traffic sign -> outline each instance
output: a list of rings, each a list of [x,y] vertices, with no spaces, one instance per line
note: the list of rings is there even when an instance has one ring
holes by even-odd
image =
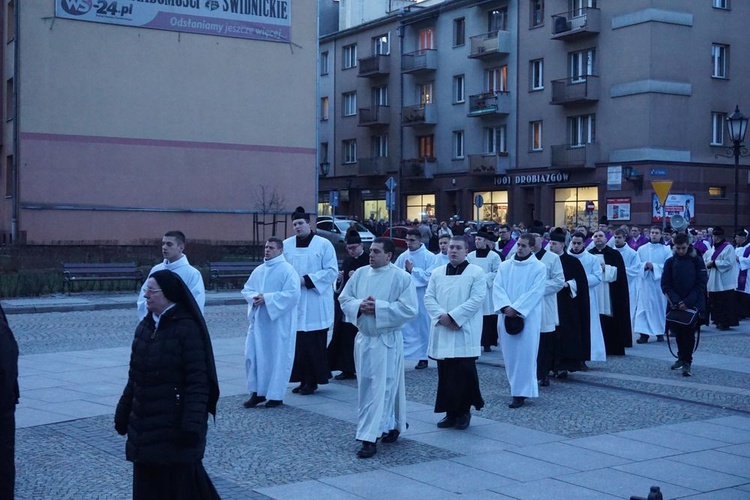
[[[474,204],[477,208],[481,208],[483,206],[484,202],[483,196],[480,194],[479,194],[475,196],[474,200]]]
[[[329,205],[334,208],[338,207],[339,205],[339,192],[336,190],[331,190],[329,196]]]
[[[590,201],[586,201],[586,211],[592,212],[596,209],[595,204],[593,201],[589,200]]]
[[[657,195],[660,204],[664,205],[673,183],[672,181],[652,181],[651,184],[653,188]]]
[[[388,188],[391,191],[395,190],[394,189],[397,185],[396,181],[394,180],[392,176],[390,177],[389,177],[385,183],[385,184]]]
[[[650,175],[655,176],[665,176],[667,175],[667,171],[668,170],[659,168],[660,169],[651,169],[650,171]]]

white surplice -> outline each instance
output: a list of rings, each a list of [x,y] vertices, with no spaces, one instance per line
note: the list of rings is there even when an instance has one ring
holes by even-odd
[[[204,312],[205,298],[205,288],[202,276],[200,272],[189,264],[187,257],[184,255],[174,262],[170,262],[166,259],[161,263],[153,267],[149,273],[149,278],[155,271],[168,270],[177,274],[188,287],[196,301],[202,313]],[[139,320],[142,320],[147,314],[145,295],[147,278],[143,284],[137,302],[137,309]]]
[[[603,273],[600,260],[586,250],[578,254],[572,252],[568,253],[579,260],[583,266],[588,280],[590,309],[590,341],[591,345],[590,356],[590,361],[606,361],[606,353],[599,314],[598,295],[597,287],[602,286],[609,286],[603,283]]]
[[[628,285],[630,305],[631,326],[634,332],[635,316],[637,305],[637,301],[638,279],[641,266],[640,259],[635,251],[627,243],[621,247],[614,247],[620,253],[623,258],[626,270]]]
[[[661,288],[661,280],[665,261],[673,255],[669,247],[661,243],[654,243],[650,242],[639,247],[637,253],[640,261],[637,303],[634,327],[634,333],[653,336],[665,334],[667,300]],[[645,266],[648,261],[652,264],[653,270],[646,270]]]
[[[514,258],[508,259],[500,265],[493,288],[493,302],[498,316],[498,331],[507,375],[511,390],[511,395],[515,397],[538,397],[537,368],[537,358],[540,336],[542,313],[542,306],[548,268],[532,255],[524,261],[519,261]],[[505,328],[505,316],[500,310],[508,306],[518,312],[524,321],[524,328],[519,334],[509,335]]]
[[[448,265],[434,270],[430,279],[425,296],[425,306],[430,317],[431,328],[428,352],[429,356],[434,359],[459,358],[471,358],[480,356],[482,327],[482,308],[487,291],[484,271],[478,266],[469,263],[460,275],[447,275]],[[448,314],[459,327],[457,331],[438,323],[439,318],[444,313]]]
[[[471,263],[480,267],[485,272],[486,289],[486,293],[482,309],[482,315],[494,315],[495,311],[492,300],[492,290],[497,271],[502,260],[499,254],[490,250],[486,257],[478,257],[476,251],[469,253],[466,259]]]
[[[407,259],[414,265],[410,274],[417,291],[419,310],[418,315],[403,327],[404,347],[404,358],[410,360],[426,360],[430,327],[430,320],[424,305],[424,296],[436,256],[427,250],[423,244],[417,251],[408,250],[397,257],[395,265],[405,271],[405,263]]]
[[[617,279],[617,269],[615,266],[607,265],[603,254],[591,254],[599,261],[600,265],[604,264],[602,268],[602,286],[597,287],[597,298],[600,315],[613,316],[613,307],[609,284],[614,283]]]
[[[295,353],[297,314],[297,305],[301,294],[299,276],[292,266],[281,256],[268,260],[254,270],[243,288],[242,293],[248,303],[248,314],[249,325],[245,347],[245,363],[248,391],[271,400],[283,400],[290,377]],[[253,307],[253,297],[262,294],[265,304]]]
[[[720,253],[714,261],[715,266],[708,270],[708,279],[707,288],[708,292],[719,292],[736,289],[739,273],[739,268],[734,247],[728,244]],[[715,249],[711,246],[703,257],[706,264],[711,261]]]
[[[319,236],[314,235],[308,247],[300,248],[296,247],[296,235],[283,241],[284,248],[283,255],[301,277],[308,276],[315,286],[311,290],[301,285],[301,293],[297,311],[298,315],[297,324],[298,331],[312,331],[330,328],[333,322],[334,311],[333,287],[338,275],[338,263],[333,245],[327,240]]]
[[[559,256],[548,250],[546,250],[540,261],[544,264],[547,269],[542,311],[541,326],[540,331],[543,333],[549,333],[554,331],[559,324],[557,293],[563,288],[565,281],[562,265]]]
[[[405,429],[405,383],[402,328],[411,319],[416,316],[418,309],[416,289],[409,275],[392,264],[377,269],[367,266],[358,269],[349,280],[339,296],[340,305],[347,321],[357,326],[359,330],[355,339],[354,353],[358,384],[358,423],[356,439],[364,441],[374,442],[385,432],[395,429],[402,433]],[[369,295],[376,299],[375,315],[359,314],[360,305]]]

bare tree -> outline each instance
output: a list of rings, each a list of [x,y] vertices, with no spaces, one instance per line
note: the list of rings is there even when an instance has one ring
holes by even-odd
[[[264,185],[258,185],[256,189],[256,196],[255,209],[264,214],[272,213],[274,214],[279,213],[285,209],[285,199],[278,191],[276,187]]]

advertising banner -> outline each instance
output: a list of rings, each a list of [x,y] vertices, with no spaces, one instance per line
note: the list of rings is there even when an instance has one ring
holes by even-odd
[[[55,17],[125,26],[248,39],[281,42],[289,42],[291,38],[291,0],[55,0]]]
[[[652,222],[662,222],[663,213],[666,212],[666,219],[668,223],[672,216],[678,214],[682,216],[691,223],[695,223],[695,196],[692,194],[669,194],[663,207],[659,202],[658,196],[654,193],[652,196]]]
[[[631,217],[631,198],[609,198],[606,200],[607,212],[607,217],[611,224],[612,223],[618,221],[629,221]]]

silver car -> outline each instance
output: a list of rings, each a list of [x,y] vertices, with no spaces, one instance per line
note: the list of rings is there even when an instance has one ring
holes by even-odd
[[[335,220],[329,217],[318,220],[316,224],[316,231],[318,235],[331,241],[338,252],[345,250],[346,245],[345,240],[346,232],[350,227],[354,227],[358,232],[365,248],[369,248],[375,237],[365,226],[358,222],[351,220],[335,218]]]

